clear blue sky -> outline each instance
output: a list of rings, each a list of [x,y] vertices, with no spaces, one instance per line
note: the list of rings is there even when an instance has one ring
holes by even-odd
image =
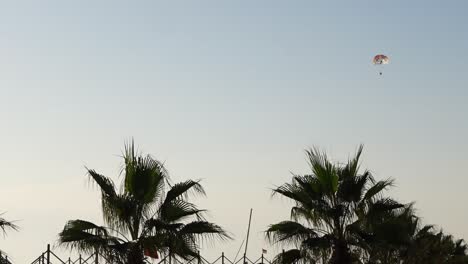
[[[466,1],[122,1],[44,1],[4,1],[0,5],[0,147],[0,211],[7,211],[6,218],[20,220],[21,231],[0,239],[0,248],[8,252],[17,263],[29,263],[42,252],[48,242],[53,243],[66,220],[76,218],[100,221],[97,190],[88,186],[84,165],[110,176],[117,176],[120,165],[119,155],[125,141],[133,136],[143,152],[149,152],[165,162],[174,179],[202,178],[209,197],[198,202],[211,211],[211,220],[220,223],[236,236],[236,241],[203,251],[206,256],[214,256],[222,251],[234,256],[244,236],[250,207],[255,208],[250,251],[255,256],[265,244],[262,233],[268,224],[287,218],[290,206],[286,201],[271,199],[269,189],[290,180],[290,172],[308,173],[303,149],[314,145],[322,147],[338,160],[345,160],[361,142],[366,145],[363,165],[373,171],[377,178],[395,177],[398,186],[390,193],[405,202],[414,201],[426,223],[439,225],[456,236],[468,238],[467,171],[465,167],[468,145],[468,88],[468,22]],[[382,77],[371,63],[372,55],[385,53],[392,58]]]

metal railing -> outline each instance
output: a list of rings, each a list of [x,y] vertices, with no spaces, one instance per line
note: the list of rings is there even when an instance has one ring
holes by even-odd
[[[230,259],[224,255],[224,251],[219,257],[213,261],[210,261],[200,255],[184,260],[179,258],[175,258],[170,256],[166,256],[159,261],[158,264],[272,264],[272,261],[268,259],[262,254],[259,258],[255,259],[251,259],[246,256],[245,255],[237,259]]]
[[[183,259],[172,256],[163,256],[156,264],[272,264],[272,261],[266,258],[263,253],[258,259],[251,259],[246,256],[245,255],[237,259],[231,259],[225,256],[224,252],[217,258],[213,261],[209,261],[198,253],[198,256],[187,259]],[[86,257],[80,255],[75,259],[69,258],[65,261],[52,251],[50,245],[47,245],[47,249],[30,264],[111,264],[101,255],[96,252],[96,253]],[[0,254],[0,264],[12,264],[7,258],[3,258]],[[145,262],[151,264],[148,258]]]
[[[106,264],[107,262],[104,257],[99,255],[97,252],[87,257],[83,257],[81,254],[77,259],[73,260],[69,257],[66,261],[62,259],[50,249],[50,245],[48,243],[47,248],[47,250],[41,254],[38,258],[31,262],[31,264],[101,264]]]

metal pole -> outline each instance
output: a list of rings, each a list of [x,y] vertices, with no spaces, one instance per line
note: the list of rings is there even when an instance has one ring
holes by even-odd
[[[95,264],[98,264],[99,254],[98,256],[98,251],[96,248],[95,257]]]
[[[222,261],[222,264],[224,264],[224,259],[225,255],[224,257],[224,252],[222,252],[222,259],[221,257]]]
[[[46,257],[47,261],[47,264],[50,264],[50,244],[48,244],[47,247],[47,253]]]
[[[202,264],[201,263],[200,250],[199,252],[198,250],[198,264]]]
[[[250,212],[249,221],[247,233],[246,242],[244,254],[244,264],[246,263],[246,256],[248,245],[249,236],[251,221],[252,213],[253,209],[251,208]]]
[[[82,264],[82,257],[80,253],[79,258],[79,264]]]

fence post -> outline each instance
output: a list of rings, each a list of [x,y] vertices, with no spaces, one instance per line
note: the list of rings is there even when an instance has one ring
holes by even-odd
[[[50,264],[50,244],[48,244],[47,247],[47,255],[46,253],[47,264]]]
[[[96,248],[95,257],[95,264],[98,264],[99,254],[98,256],[98,251]]]
[[[264,255],[262,251],[261,260],[261,264],[265,263],[264,262]]]
[[[80,253],[79,258],[79,264],[82,264],[82,257]]]
[[[244,252],[243,261],[244,259],[243,264],[247,264],[246,259],[246,255]]]
[[[68,264],[71,264],[71,260],[69,256],[68,260]]]
[[[201,262],[200,251],[198,251],[198,264],[202,263]]]
[[[224,261],[225,255],[224,257],[224,252],[222,252],[222,264],[224,264],[224,263],[225,259]]]

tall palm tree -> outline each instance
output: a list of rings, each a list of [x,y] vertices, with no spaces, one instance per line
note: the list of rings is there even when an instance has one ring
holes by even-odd
[[[301,261],[309,263],[329,263],[338,264],[359,263],[366,242],[370,234],[366,232],[372,224],[379,219],[386,213],[401,209],[404,206],[389,198],[383,196],[383,191],[392,186],[393,180],[376,181],[368,170],[359,173],[360,159],[363,147],[360,146],[355,156],[350,159],[346,164],[332,163],[325,154],[316,149],[306,150],[312,173],[305,175],[294,175],[291,183],[287,183],[278,187],[273,190],[273,195],[280,195],[292,200],[294,204],[291,210],[291,220],[284,221],[269,226],[266,232],[267,237],[271,243],[289,245],[296,247],[278,255],[275,260],[282,263]]]
[[[145,254],[154,256],[159,253],[176,257],[187,258],[191,256],[197,256],[200,242],[206,239],[230,239],[229,235],[219,226],[205,220],[204,215],[205,210],[197,208],[195,204],[189,202],[188,198],[193,195],[205,195],[204,190],[198,181],[189,180],[172,185],[163,164],[150,156],[146,156],[136,153],[133,142],[125,147],[125,151],[123,156],[124,162],[122,170],[123,176],[120,192],[117,191],[113,181],[91,169],[87,170],[90,177],[99,187],[101,191],[102,214],[105,226],[100,226],[85,220],[70,220],[59,235],[59,244],[87,253],[98,251],[108,259],[116,263],[139,264],[144,262]]]

